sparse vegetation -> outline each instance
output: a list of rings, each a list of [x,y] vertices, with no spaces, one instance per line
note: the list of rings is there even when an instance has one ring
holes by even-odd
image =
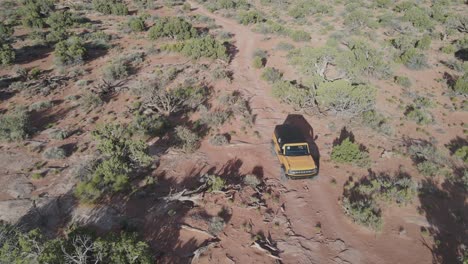
[[[62,159],[66,158],[67,154],[65,150],[63,148],[59,147],[52,147],[47,149],[46,149],[43,154],[43,157],[47,159]]]
[[[435,176],[441,174],[447,163],[447,161],[445,157],[436,147],[431,144],[422,142],[423,143],[419,143],[411,144],[408,148],[408,152],[411,157],[415,163],[417,168],[419,172],[426,176]]]
[[[62,65],[72,65],[82,63],[86,54],[86,49],[83,44],[82,41],[79,37],[74,36],[66,40],[59,42],[55,45],[55,49],[54,53],[57,64]]]
[[[227,49],[224,44],[218,41],[210,36],[206,36],[201,38],[195,38],[174,44],[165,45],[161,48],[164,50],[179,52],[190,58],[194,59],[207,58],[214,59],[229,60]]]
[[[153,255],[151,254],[149,245],[139,239],[136,233],[129,233],[109,234],[98,237],[92,232],[81,227],[77,227],[67,232],[66,236],[61,236],[51,239],[37,229],[26,232],[8,224],[1,223],[0,228],[0,232],[2,235],[2,242],[0,245],[0,259],[5,262],[12,263],[66,263],[75,262],[79,259],[86,262],[91,261],[96,262],[101,261],[105,263],[122,263],[149,264],[154,262]]]
[[[123,16],[128,14],[128,9],[126,5],[123,1],[119,0],[93,0],[92,3],[93,9],[103,14],[108,15],[112,14],[113,15],[118,15]]]
[[[140,32],[145,31],[146,28],[144,19],[141,17],[130,17],[127,23],[128,28],[133,32]]]
[[[192,132],[189,128],[181,126],[179,126],[175,128],[175,130],[177,139],[182,150],[183,150],[189,153],[195,151],[199,146],[200,137],[194,132]]]
[[[342,115],[358,115],[367,111],[373,110],[375,103],[376,93],[376,89],[367,85],[355,85],[343,80],[340,80],[332,82],[324,82],[319,85],[316,91],[316,98],[320,107]]]
[[[226,135],[222,134],[216,134],[212,136],[209,141],[210,143],[211,144],[215,146],[223,146],[229,144],[229,141]]]
[[[0,140],[9,142],[14,141],[19,141],[27,138],[30,133],[30,125],[29,120],[30,122],[29,114],[24,108],[19,108],[14,110],[9,113],[3,114],[0,117]]]
[[[331,159],[336,162],[341,163],[351,163],[362,167],[369,166],[370,160],[369,155],[366,151],[362,150],[359,144],[352,142],[348,137],[339,144],[333,147],[331,154]]]
[[[277,69],[276,68],[266,67],[261,76],[264,80],[269,82],[270,83],[274,83],[282,79],[283,74]]]
[[[381,230],[383,222],[381,210],[376,201],[381,200],[387,202],[392,202],[403,205],[410,203],[416,194],[416,185],[409,176],[403,173],[392,177],[382,173],[378,175],[371,174],[370,178],[362,178],[359,182],[349,181],[344,187],[343,203],[342,203],[345,213],[351,217],[356,222],[376,230]]]
[[[454,88],[453,86],[454,91],[460,94],[464,95],[468,94],[468,73],[465,73],[463,76],[459,77],[455,83]]]
[[[198,34],[197,30],[192,26],[192,24],[181,18],[175,17],[164,17],[156,20],[155,25],[150,28],[148,34],[149,39],[154,40],[161,38],[171,38],[181,40],[187,40],[193,38],[197,38]]]
[[[107,124],[92,132],[93,136],[98,142],[97,148],[102,153],[101,162],[93,167],[90,173],[83,176],[76,188],[75,194],[81,201],[91,203],[95,202],[104,195],[110,193],[114,193],[122,191],[129,187],[130,183],[130,179],[137,169],[147,166],[151,164],[152,159],[147,153],[147,146],[143,141],[131,139],[132,134],[129,128],[122,125]]]

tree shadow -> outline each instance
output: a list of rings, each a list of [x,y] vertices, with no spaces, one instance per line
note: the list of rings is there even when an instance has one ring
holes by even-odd
[[[459,136],[455,137],[457,138],[452,139],[449,143],[445,145],[449,150],[452,155],[460,148],[464,146],[468,146],[468,140]]]
[[[464,61],[468,61],[468,48],[463,48],[465,49],[461,49],[455,52],[455,56],[456,58],[461,60]]]
[[[31,112],[31,116],[30,118],[32,127],[34,127],[34,131],[37,132],[41,131],[52,125],[60,120],[64,119],[68,114],[70,112],[77,108],[79,106],[74,106],[62,109],[61,109],[54,111],[50,109],[47,109],[39,111],[33,111]]]
[[[456,78],[454,78],[454,76],[447,72],[444,72],[443,77],[444,80],[446,80],[446,82],[448,86],[448,87],[452,87],[454,86],[456,82]]]
[[[71,191],[70,191],[65,194],[53,197],[43,196],[33,200],[31,209],[15,223],[20,229],[28,231],[34,229],[39,229],[44,232],[47,236],[52,237],[56,235],[65,228],[71,219],[72,212],[77,207],[78,203]]]
[[[300,132],[305,138],[306,142],[308,143],[312,158],[313,158],[316,165],[319,170],[320,168],[320,152],[316,143],[315,142],[318,138],[318,136],[315,136],[312,126],[309,123],[304,117],[303,115],[297,114],[288,114],[288,115],[282,125],[289,125],[299,128]]]
[[[38,60],[44,59],[46,58],[52,53],[53,49],[52,47],[45,46],[39,45],[35,45],[37,46],[25,46],[20,48],[16,50],[16,54],[15,63],[18,64],[25,64]]]
[[[427,229],[435,242],[433,245],[428,243],[422,236],[421,241],[431,250],[434,263],[461,263],[461,258],[466,251],[466,245],[468,245],[468,209],[466,199],[466,190],[447,180],[444,181],[440,186],[432,179],[426,179],[422,181],[419,195],[420,205],[419,210],[425,214],[427,220],[431,226]]]
[[[348,131],[346,127],[343,127],[340,132],[340,136],[333,141],[333,146],[341,145],[342,143],[345,139],[349,139],[350,141],[350,142],[354,143],[355,141],[355,137],[353,133],[354,132]]]
[[[234,45],[228,42],[225,42],[224,45],[226,48],[228,54],[229,60],[228,58],[228,63],[231,63],[235,58],[239,52],[239,49]]]

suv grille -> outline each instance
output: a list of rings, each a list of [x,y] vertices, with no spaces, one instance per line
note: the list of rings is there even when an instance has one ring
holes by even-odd
[[[309,174],[313,174],[317,172],[317,169],[312,169],[310,170],[289,170],[288,173],[292,175],[300,175]]]

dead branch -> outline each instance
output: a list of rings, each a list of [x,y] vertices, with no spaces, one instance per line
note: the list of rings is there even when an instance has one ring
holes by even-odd
[[[214,236],[208,232],[204,230],[194,227],[191,226],[187,224],[182,224],[179,226],[183,229],[194,232],[202,234],[207,236],[213,239],[217,237],[215,236]]]
[[[180,202],[190,202],[194,204],[194,205],[198,205],[198,201],[202,198],[203,193],[207,188],[207,183],[204,183],[196,189],[194,190],[189,190],[185,189],[179,192],[172,194],[171,192],[168,196],[160,198],[164,201],[168,203],[177,201]]]
[[[204,245],[195,250],[191,255],[192,256],[193,256],[190,263],[192,264],[197,263],[201,255],[210,249],[216,246],[219,242],[218,238],[214,240],[210,240],[205,242]]]
[[[260,240],[256,240],[251,246],[251,247],[256,249],[266,254],[267,256],[277,260],[282,260],[281,258],[276,255],[279,253],[279,249],[269,244],[270,243],[268,240],[264,241]]]

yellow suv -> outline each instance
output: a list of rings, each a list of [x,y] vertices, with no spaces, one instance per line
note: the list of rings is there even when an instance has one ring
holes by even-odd
[[[308,144],[300,129],[292,125],[286,124],[281,125],[277,125],[274,131],[271,144],[273,154],[277,155],[278,159],[281,164],[281,180],[292,179],[296,179],[309,178],[317,175],[318,169],[311,155]]]

